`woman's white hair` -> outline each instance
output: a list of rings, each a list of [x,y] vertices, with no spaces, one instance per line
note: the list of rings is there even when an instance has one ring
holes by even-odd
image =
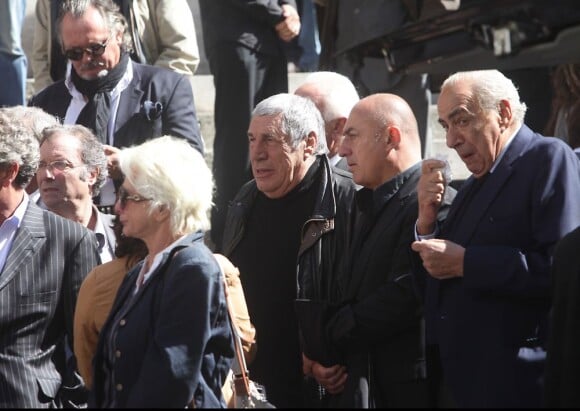
[[[212,197],[214,186],[212,174],[202,155],[185,140],[166,135],[145,142],[140,145],[121,150],[119,161],[120,168],[126,178],[133,186],[139,195],[151,199],[149,211],[151,212],[157,207],[167,207],[170,212],[171,232],[176,235],[182,235],[210,228],[209,212],[212,206]]]

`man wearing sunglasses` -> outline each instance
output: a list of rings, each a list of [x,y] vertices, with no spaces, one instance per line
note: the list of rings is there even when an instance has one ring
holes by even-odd
[[[186,0],[114,0],[128,23],[128,30],[131,34],[134,46],[130,57],[135,61],[167,68],[186,75],[192,80],[200,60],[194,19]],[[34,15],[35,19],[32,52],[30,56],[30,63],[34,77],[34,88],[35,92],[65,77],[67,62],[59,42],[56,24],[62,0],[36,0]]]
[[[110,177],[120,180],[120,176],[115,169],[119,148],[131,146],[162,135],[171,135],[185,139],[203,154],[203,144],[196,115],[192,89],[187,77],[166,69],[137,63],[130,60],[131,40],[126,21],[113,0],[64,0],[56,25],[64,55],[71,61],[65,79],[48,86],[31,99],[30,105],[41,107],[46,111],[63,119],[64,124],[80,124],[90,128],[105,146]],[[115,200],[114,184],[109,180],[102,189],[98,204],[103,207],[112,206]]]

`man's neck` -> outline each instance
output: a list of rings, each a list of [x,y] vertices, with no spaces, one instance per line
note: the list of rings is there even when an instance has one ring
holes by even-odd
[[[0,189],[0,225],[7,219],[11,217],[14,213],[23,200],[24,196],[24,189],[18,188],[14,188],[11,184],[11,186],[4,188]]]
[[[87,203],[76,201],[69,201],[56,208],[49,208],[49,210],[61,216],[70,220],[75,221],[92,230],[96,224],[96,216],[93,216],[93,211],[92,202]],[[92,227],[90,226],[92,222]]]

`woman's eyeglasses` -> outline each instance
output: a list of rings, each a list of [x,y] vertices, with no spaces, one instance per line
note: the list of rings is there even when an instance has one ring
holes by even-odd
[[[104,52],[110,39],[108,39],[101,43],[92,44],[85,48],[74,48],[64,51],[64,56],[68,59],[72,61],[77,61],[82,59],[85,52],[89,54],[94,57],[101,56]]]
[[[129,194],[124,188],[120,187],[118,191],[118,195],[117,200],[118,201],[121,208],[123,209],[126,207],[127,201],[132,201],[136,203],[152,200],[149,198],[143,197],[137,194],[129,195]]]

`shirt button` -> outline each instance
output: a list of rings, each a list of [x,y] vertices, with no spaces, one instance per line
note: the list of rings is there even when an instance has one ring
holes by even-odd
[[[124,326],[126,324],[126,320],[125,319],[121,319],[119,323],[120,326]]]
[[[117,384],[116,386],[116,390],[118,391],[122,391],[123,389],[123,385],[121,384]]]
[[[121,353],[120,350],[116,350],[115,353],[116,358],[120,358],[121,357]]]

